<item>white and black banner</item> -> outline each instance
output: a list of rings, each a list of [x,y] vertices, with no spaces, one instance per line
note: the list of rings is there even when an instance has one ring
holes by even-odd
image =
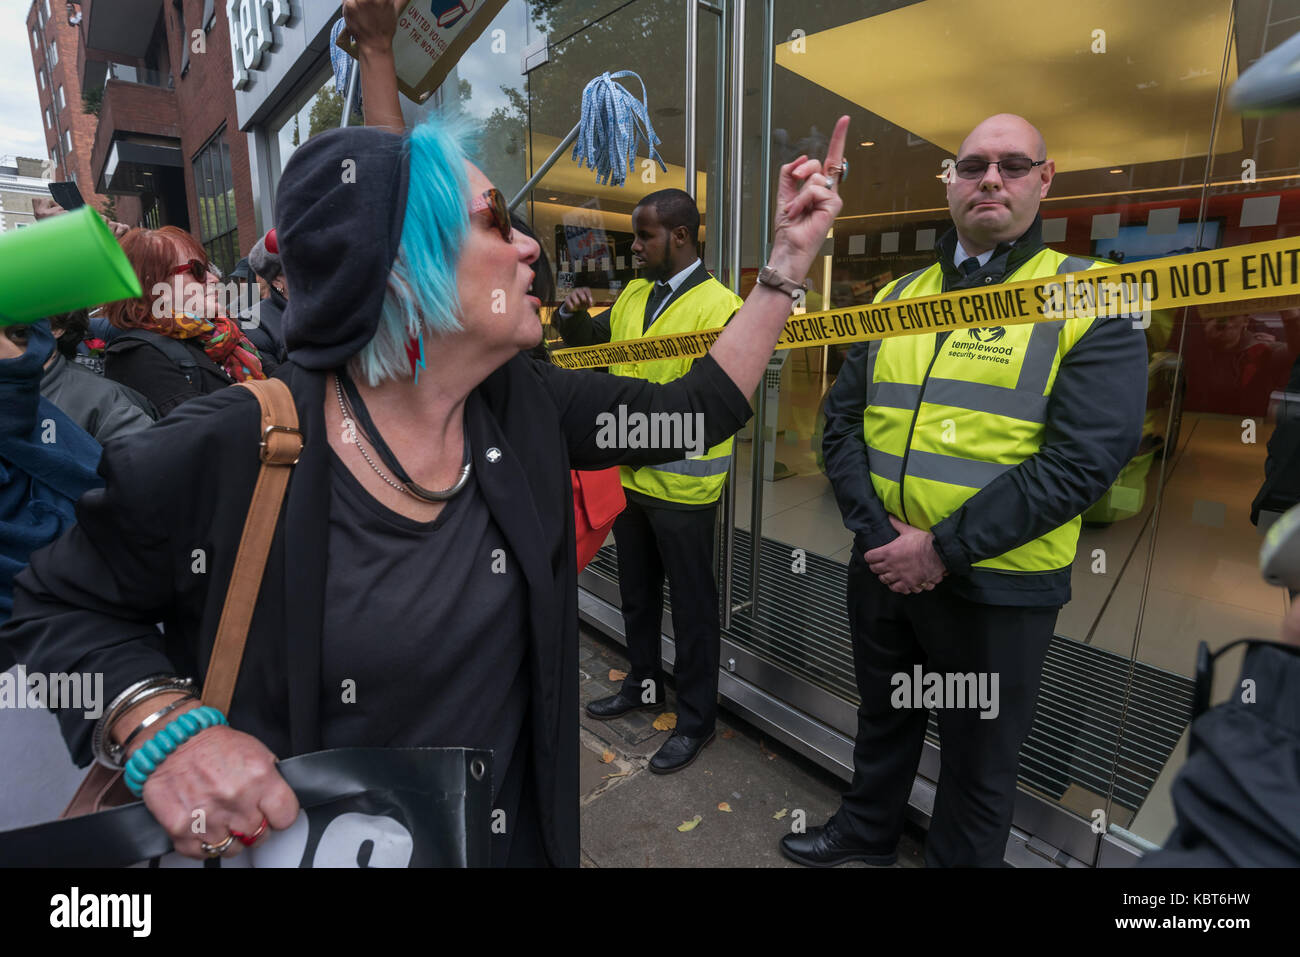
[[[319,752],[283,760],[277,766],[303,808],[292,827],[266,836],[255,847],[233,858],[201,861],[172,853],[170,839],[141,801],[95,814],[0,833],[0,867],[233,867],[350,868],[467,867],[488,865],[492,795],[490,750],[353,748]]]

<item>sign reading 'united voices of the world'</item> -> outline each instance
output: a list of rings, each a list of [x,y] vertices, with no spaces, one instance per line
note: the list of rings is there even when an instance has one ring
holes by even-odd
[[[399,18],[393,43],[398,89],[410,99],[422,103],[439,87],[461,56],[480,35],[505,4],[505,0],[417,0],[408,5]],[[356,58],[357,51],[346,31],[338,39],[338,46]],[[510,38],[502,36],[500,53],[508,50]]]
[[[459,58],[503,7],[505,0],[414,0],[400,15],[393,44],[398,86],[402,93],[416,102],[423,102],[439,87]],[[289,0],[225,0],[232,54],[233,89],[240,90],[248,86],[252,72],[261,69],[264,57],[275,45],[275,27],[285,25],[293,14]],[[356,58],[357,50],[346,30],[339,38],[339,47]],[[503,46],[508,47],[509,37],[502,37]]]

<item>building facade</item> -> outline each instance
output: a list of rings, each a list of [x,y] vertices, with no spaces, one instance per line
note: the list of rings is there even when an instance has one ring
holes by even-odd
[[[981,19],[998,25],[975,42],[958,0],[719,0],[509,0],[429,102],[403,105],[410,123],[439,107],[463,109],[481,129],[480,166],[511,197],[578,123],[584,86],[608,70],[638,73],[667,173],[640,159],[625,187],[601,185],[565,153],[519,208],[540,238],[561,285],[592,286],[598,302],[611,303],[632,273],[630,213],[642,195],[672,185],[690,190],[702,210],[705,265],[743,295],[766,258],[778,168],[802,153],[820,157],[836,116],[852,118],[843,210],[811,275],[810,309],[862,305],[890,280],[933,262],[936,240],[950,225],[942,179],[967,131],[995,111],[1021,113],[1041,128],[1058,174],[1042,209],[1044,239],[1061,252],[1133,262],[1198,249],[1220,249],[1300,233],[1300,122],[1290,113],[1245,118],[1228,110],[1226,93],[1241,71],[1294,33],[1300,1],[1163,0],[1127,5],[1088,0],[1059,5],[1007,0],[981,5]],[[1251,515],[1265,475],[1267,438],[1296,418],[1287,380],[1300,359],[1300,298],[1158,314],[1146,332],[1151,360],[1143,446],[1116,484],[1086,516],[1072,570],[1073,599],[1060,611],[1029,740],[1023,749],[1012,853],[1057,863],[1123,864],[1166,839],[1172,825],[1170,785],[1184,762],[1197,642],[1216,647],[1244,634],[1275,638],[1290,598],[1260,578],[1257,556],[1270,509]],[[857,702],[844,602],[845,569],[852,546],[823,473],[820,451],[824,399],[844,360],[845,348],[818,346],[779,353],[769,368],[757,417],[738,438],[719,540],[724,632],[720,692],[731,709],[848,780]],[[181,3],[190,27],[211,12],[208,57],[224,45],[227,89],[237,80],[229,50],[241,46],[236,106],[185,139],[178,109],[172,133],[188,177],[199,141],[223,131],[234,157],[247,146],[255,205],[236,217],[241,238],[271,227],[281,171],[299,143],[340,121],[327,44],[340,4],[276,0],[207,4]],[[621,634],[615,555],[606,551],[582,575],[583,619],[614,636]],[[933,724],[912,795],[913,814],[924,822],[933,799],[940,745]],[[1229,692],[1241,658],[1234,656],[1216,669],[1216,701]],[[664,617],[665,659],[672,659],[672,622]],[[102,127],[94,175],[103,176]],[[117,8],[160,7],[133,0]]]
[[[92,151],[98,122],[83,100],[81,75],[83,4],[67,3],[56,0],[34,0],[28,10],[26,24],[33,65],[36,75],[41,114],[50,166],[42,174],[55,181],[75,181],[87,202],[105,213],[114,211],[109,197],[98,190],[92,168]]]
[[[72,149],[62,154],[83,165],[78,181],[89,202],[93,192],[122,223],[154,227],[173,225],[193,233],[222,271],[229,271],[257,240],[246,140],[237,126],[233,91],[230,84],[231,53],[225,7],[210,0],[84,0],[80,3],[59,3],[60,65],[48,68],[67,72],[60,80],[88,110],[71,130]],[[29,23],[46,20],[46,0],[37,0],[29,13]]]
[[[46,167],[46,160],[23,157],[0,157],[0,232],[8,231],[29,226],[35,221],[32,209],[32,201],[38,197],[48,197],[47,181],[43,177]]]

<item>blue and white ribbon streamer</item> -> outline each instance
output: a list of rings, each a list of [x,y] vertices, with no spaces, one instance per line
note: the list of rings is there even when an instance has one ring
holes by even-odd
[[[346,52],[339,48],[336,42],[346,23],[341,16],[331,29],[329,48],[329,55],[333,72],[336,93],[341,96],[346,95],[346,89],[350,69],[355,62]]]
[[[640,141],[646,141],[649,159],[657,162],[665,173],[668,168],[654,147],[662,140],[654,133],[649,116],[645,87],[639,76],[631,71],[621,71],[614,73],[607,72],[589,82],[583,92],[579,134],[573,149],[572,158],[577,161],[580,168],[584,163],[597,172],[597,183],[624,186],[627,172],[634,165]],[[642,97],[639,102],[632,93],[614,80],[628,76],[635,77],[642,87]]]

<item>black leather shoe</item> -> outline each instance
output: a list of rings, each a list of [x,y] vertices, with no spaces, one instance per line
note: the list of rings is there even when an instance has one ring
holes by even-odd
[[[780,847],[783,855],[799,864],[812,867],[832,867],[850,861],[860,861],[877,866],[887,866],[895,863],[897,856],[896,850],[883,851],[879,848],[872,848],[858,843],[838,829],[832,817],[825,826],[809,828],[805,834],[788,834],[781,838]]]
[[[610,720],[638,710],[662,710],[662,702],[643,703],[638,691],[629,692],[625,689],[621,689],[618,694],[593,701],[586,705],[585,711],[590,717],[600,720]]]
[[[667,741],[651,759],[648,766],[651,773],[666,774],[682,770],[693,762],[706,745],[713,740],[715,734],[711,731],[707,737],[690,737],[674,732]]]

